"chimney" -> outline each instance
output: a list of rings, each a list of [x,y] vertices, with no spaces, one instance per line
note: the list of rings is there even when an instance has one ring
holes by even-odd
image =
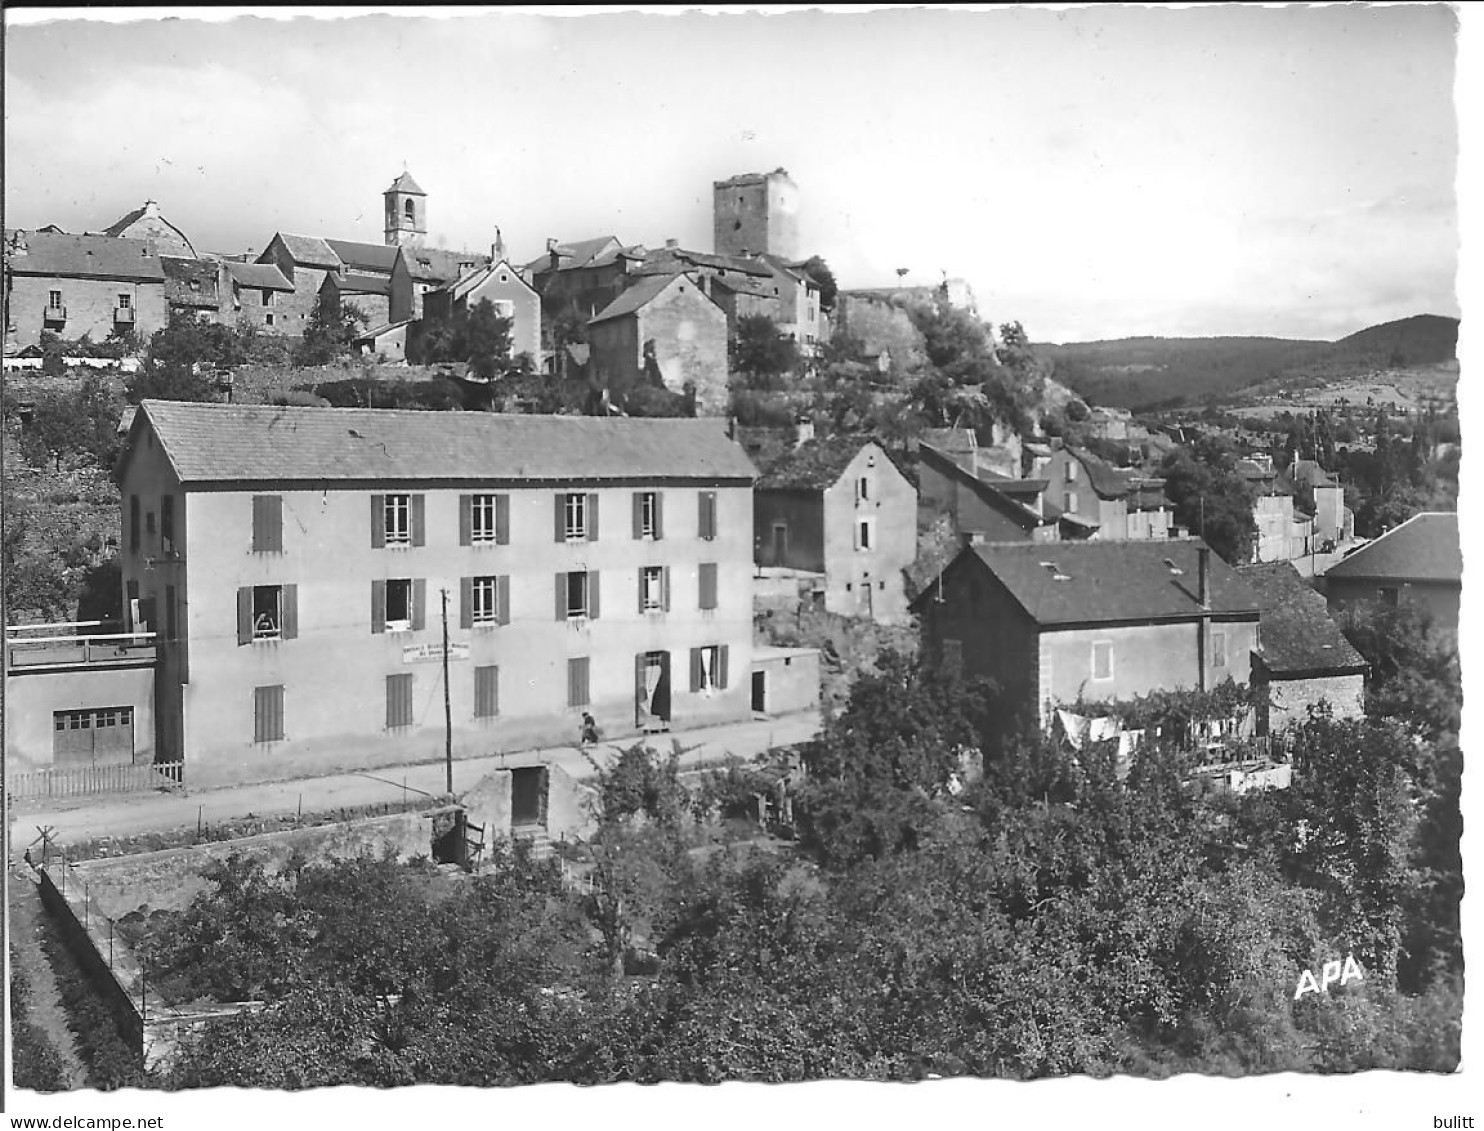
[[[559,240],[553,237],[546,240],[546,250],[549,252],[554,252],[558,246]]]
[[[491,257],[492,263],[497,263],[506,259],[506,251],[501,231],[498,227],[496,229],[494,242],[491,247]]]
[[[1198,592],[1200,607],[1204,610],[1210,610],[1210,583],[1209,576],[1210,568],[1209,563],[1211,551],[1209,547],[1202,542],[1197,548],[1198,558]]]
[[[678,249],[679,245],[678,239],[672,238],[667,238],[665,241],[665,248],[668,250]]]
[[[798,448],[814,438],[815,430],[813,420],[804,416],[796,417],[795,426],[795,442],[794,447]]]
[[[147,200],[144,205],[144,218],[157,218],[159,215],[159,208],[158,203],[152,200]]]

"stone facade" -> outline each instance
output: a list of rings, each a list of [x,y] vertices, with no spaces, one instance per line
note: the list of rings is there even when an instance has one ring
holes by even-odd
[[[714,250],[717,254],[736,255],[767,253],[791,260],[797,257],[799,244],[798,216],[800,199],[797,187],[784,169],[780,168],[768,174],[743,174],[713,184],[713,216]]]
[[[615,395],[628,391],[644,381],[647,350],[652,347],[654,360],[667,390],[679,393],[689,384],[695,387],[698,414],[719,415],[726,411],[728,368],[726,313],[703,293],[692,277],[681,275],[672,277],[649,299],[630,312],[613,317],[602,317],[589,323],[590,369],[599,385]]]

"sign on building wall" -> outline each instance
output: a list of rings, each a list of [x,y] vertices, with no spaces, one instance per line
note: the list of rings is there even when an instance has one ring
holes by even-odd
[[[404,663],[430,662],[441,662],[444,658],[444,651],[441,645],[425,643],[423,644],[404,646],[402,658]],[[468,643],[453,642],[449,645],[447,658],[451,661],[468,660],[470,653],[470,647]]]

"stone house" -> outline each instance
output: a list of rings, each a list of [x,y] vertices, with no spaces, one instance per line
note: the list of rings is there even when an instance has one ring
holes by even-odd
[[[273,334],[302,334],[306,321],[299,318],[295,301],[298,296],[294,285],[275,264],[262,262],[254,263],[227,262],[223,267],[229,290],[222,303],[222,321],[234,325],[245,325]]]
[[[916,558],[917,489],[882,448],[873,441],[845,435],[806,441],[770,465],[757,481],[754,500],[754,539],[757,565],[823,573],[825,610],[843,615],[868,617],[881,623],[900,623],[907,618],[905,571]]]
[[[419,245],[404,245],[399,248],[392,271],[388,319],[393,322],[423,318],[423,302],[426,294],[490,264],[490,256],[480,253],[423,247]]]
[[[1290,563],[1278,562],[1239,567],[1237,572],[1257,597],[1261,616],[1259,640],[1253,656],[1252,686],[1261,692],[1257,707],[1257,735],[1277,734],[1291,724],[1305,722],[1310,708],[1325,702],[1336,718],[1360,718],[1363,714],[1367,666],[1363,658],[1346,639],[1329,614],[1324,597],[1308,584]]]
[[[245,781],[437,756],[445,741],[441,672],[445,615],[455,754],[485,753],[574,740],[584,710],[611,736],[662,726],[699,726],[749,718],[752,641],[752,465],[716,422],[144,402],[133,418],[122,469],[124,601],[159,632],[161,656],[155,670],[156,754],[185,761],[190,783]]]
[[[222,320],[223,303],[230,299],[230,284],[223,264],[218,261],[161,256],[166,306],[170,314],[180,311],[213,322]]]
[[[190,259],[198,258],[198,254],[188,236],[162,215],[157,202],[148,199],[142,206],[129,212],[103,230],[102,234],[110,237],[142,240],[149,243],[155,254]]]
[[[147,240],[96,235],[5,230],[4,295],[5,337],[8,348],[15,349],[38,343],[44,329],[71,341],[86,335],[96,342],[107,338],[116,331],[131,330],[144,339],[166,325],[165,276],[160,257]]]
[[[273,318],[270,323],[264,315],[263,325],[274,333],[286,335],[302,335],[307,327],[327,275],[339,272],[343,263],[325,239],[279,232],[275,234],[255,262],[275,267],[292,288],[288,293],[275,292],[271,302]],[[252,304],[244,302],[244,310]]]
[[[1456,512],[1424,512],[1411,518],[1330,566],[1324,575],[1324,590],[1331,610],[1340,611],[1355,605],[1370,603],[1394,607],[1400,604],[1413,604],[1430,612],[1438,629],[1455,637],[1459,627],[1462,563],[1458,516]]]
[[[924,647],[970,675],[991,677],[1001,688],[1004,719],[1036,720],[1047,728],[1057,708],[1077,703],[1107,702],[1176,689],[1208,690],[1228,679],[1247,685],[1259,631],[1258,598],[1236,572],[1197,538],[1165,541],[1079,541],[1046,545],[1022,543],[976,544],[965,548],[911,604],[921,623]]]
[[[943,514],[949,515],[955,534],[967,542],[997,542],[1020,541],[1051,542],[1060,541],[1059,515],[1045,506],[1044,494],[1049,481],[1042,479],[1015,479],[976,469],[974,448],[948,453],[924,441],[917,446],[917,468],[920,510],[925,523]]]
[[[503,258],[427,293],[424,297],[424,319],[429,322],[438,322],[468,311],[482,301],[489,300],[498,315],[511,321],[510,340],[512,358],[527,353],[539,370],[542,362],[541,341],[541,295]]]
[[[675,393],[694,387],[698,413],[713,415],[725,412],[727,401],[728,362],[726,314],[704,292],[693,275],[678,274],[645,279],[624,291],[587,324],[590,350],[589,367],[593,382],[618,398],[657,372],[665,387]]]
[[[1086,536],[1106,540],[1162,540],[1170,537],[1171,515],[1164,494],[1164,479],[1142,476],[1128,470],[1117,468],[1082,448],[1054,442],[1047,455],[1034,460],[1033,475],[1048,479],[1049,502],[1056,505],[1065,517],[1086,529]]]

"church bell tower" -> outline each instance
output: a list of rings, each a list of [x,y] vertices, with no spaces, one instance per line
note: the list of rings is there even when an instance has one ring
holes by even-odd
[[[390,246],[417,246],[422,243],[427,231],[426,210],[426,195],[410,174],[404,171],[384,193],[385,207],[385,243]]]

